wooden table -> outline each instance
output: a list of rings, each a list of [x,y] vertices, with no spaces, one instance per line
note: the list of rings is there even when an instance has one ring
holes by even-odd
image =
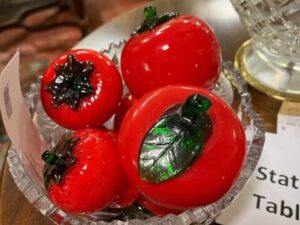
[[[223,52],[223,60],[233,60],[235,52],[240,45],[249,38],[242,26],[236,13],[231,5],[229,0],[191,0],[187,1],[177,0],[162,0],[154,2],[161,12],[172,11],[178,11],[182,14],[191,14],[204,19],[213,27],[219,39]],[[0,199],[0,225],[48,225],[53,224],[50,220],[42,216],[25,198],[15,185],[9,173],[7,165],[5,165],[1,180]],[[115,19],[96,30],[75,46],[79,48],[92,48],[98,50],[107,47],[110,42],[118,42],[119,40],[128,38],[130,33],[137,25],[142,20],[143,16],[142,8],[138,8],[127,13]]]

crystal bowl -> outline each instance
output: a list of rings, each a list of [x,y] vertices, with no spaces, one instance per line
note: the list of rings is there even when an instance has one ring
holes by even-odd
[[[258,114],[255,112],[251,103],[251,96],[247,90],[247,86],[237,70],[235,70],[230,62],[223,63],[223,70],[219,81],[214,88],[213,92],[225,99],[235,110],[243,126],[246,135],[247,155],[245,163],[240,176],[233,185],[231,189],[220,199],[208,205],[192,209],[184,212],[179,215],[170,214],[161,218],[152,216],[140,206],[135,204],[129,207],[122,209],[115,209],[109,208],[92,214],[76,215],[68,214],[54,205],[48,197],[43,185],[42,174],[42,168],[38,167],[31,159],[30,155],[23,156],[13,147],[9,148],[7,159],[9,170],[18,188],[22,191],[24,195],[44,216],[48,217],[57,224],[80,225],[101,225],[112,224],[110,225],[135,224],[163,225],[170,224],[178,225],[189,224],[211,224],[216,218],[231,202],[239,193],[248,180],[256,166],[261,154],[264,143],[264,138],[265,132],[264,123]],[[39,94],[39,82],[41,78],[39,77],[37,82],[31,85],[29,90],[25,95],[24,99],[32,115],[32,117],[41,135],[49,147],[54,146],[58,141],[61,136],[66,130],[53,122],[45,113],[41,105]],[[111,44],[107,50],[101,50],[119,66],[120,53],[125,42],[122,41],[118,44]],[[104,124],[108,128],[112,127],[113,117]],[[24,163],[24,156],[29,163]],[[125,85],[124,93],[128,90]]]

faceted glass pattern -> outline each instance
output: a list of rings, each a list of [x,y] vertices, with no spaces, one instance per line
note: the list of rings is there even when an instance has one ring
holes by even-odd
[[[239,14],[242,21],[254,41],[255,47],[272,57],[278,57],[280,60],[298,62],[300,61],[300,0],[230,0]]]

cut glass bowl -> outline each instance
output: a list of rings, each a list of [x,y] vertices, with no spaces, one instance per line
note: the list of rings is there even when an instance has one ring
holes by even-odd
[[[24,195],[43,215],[49,218],[57,224],[80,225],[126,225],[142,224],[153,225],[181,225],[185,224],[201,225],[212,223],[216,218],[231,202],[239,193],[250,177],[260,157],[264,143],[264,138],[265,132],[264,123],[258,114],[255,112],[251,103],[251,96],[247,90],[247,86],[237,70],[235,70],[230,62],[223,63],[223,71],[220,79],[213,91],[227,101],[235,110],[240,119],[246,134],[247,156],[243,169],[240,176],[229,191],[220,199],[206,206],[196,208],[184,212],[179,215],[170,214],[161,218],[152,216],[140,206],[136,205],[123,209],[113,209],[109,208],[92,214],[82,215],[72,215],[65,212],[54,205],[49,199],[44,188],[42,178],[42,168],[39,168],[33,161],[25,165],[22,160],[23,157],[32,158],[29,156],[23,156],[17,151],[13,147],[9,149],[7,159],[9,170],[18,188],[22,191]],[[50,147],[55,145],[61,136],[66,130],[60,127],[51,120],[45,113],[41,105],[39,95],[39,77],[37,82],[31,85],[30,89],[26,94],[24,99],[32,115],[34,121],[38,129],[45,141]],[[108,49],[102,51],[118,65],[121,51],[125,42],[122,41],[118,44],[111,44]],[[113,117],[105,124],[108,128],[112,127]],[[232,94],[235,89],[235,95]],[[124,91],[126,93],[126,86]]]

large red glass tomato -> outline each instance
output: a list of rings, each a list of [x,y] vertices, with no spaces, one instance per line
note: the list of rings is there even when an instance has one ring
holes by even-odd
[[[237,116],[228,104],[219,97],[204,89],[198,87],[184,86],[169,86],[146,94],[135,102],[126,115],[121,126],[119,136],[119,149],[122,161],[122,165],[129,178],[135,183],[145,198],[158,205],[166,208],[183,209],[206,205],[219,199],[229,190],[239,175],[245,159],[246,147],[244,130]]]
[[[193,16],[178,16],[175,14],[168,14],[158,17],[154,8],[149,7],[145,9],[146,20],[133,36],[129,40],[126,44],[122,52],[121,59],[121,68],[124,79],[131,93],[137,98],[150,91],[166,85],[172,84],[193,85],[211,89],[216,83],[219,77],[221,65],[221,50],[219,44],[215,35],[211,28],[203,21]]]
[[[120,76],[116,67],[111,60],[101,53],[87,49],[79,49],[66,52],[55,60],[48,68],[45,72],[41,84],[41,100],[44,108],[50,118],[63,127],[71,129],[77,129],[89,127],[94,128],[101,126],[115,111],[122,96],[122,84]]]

